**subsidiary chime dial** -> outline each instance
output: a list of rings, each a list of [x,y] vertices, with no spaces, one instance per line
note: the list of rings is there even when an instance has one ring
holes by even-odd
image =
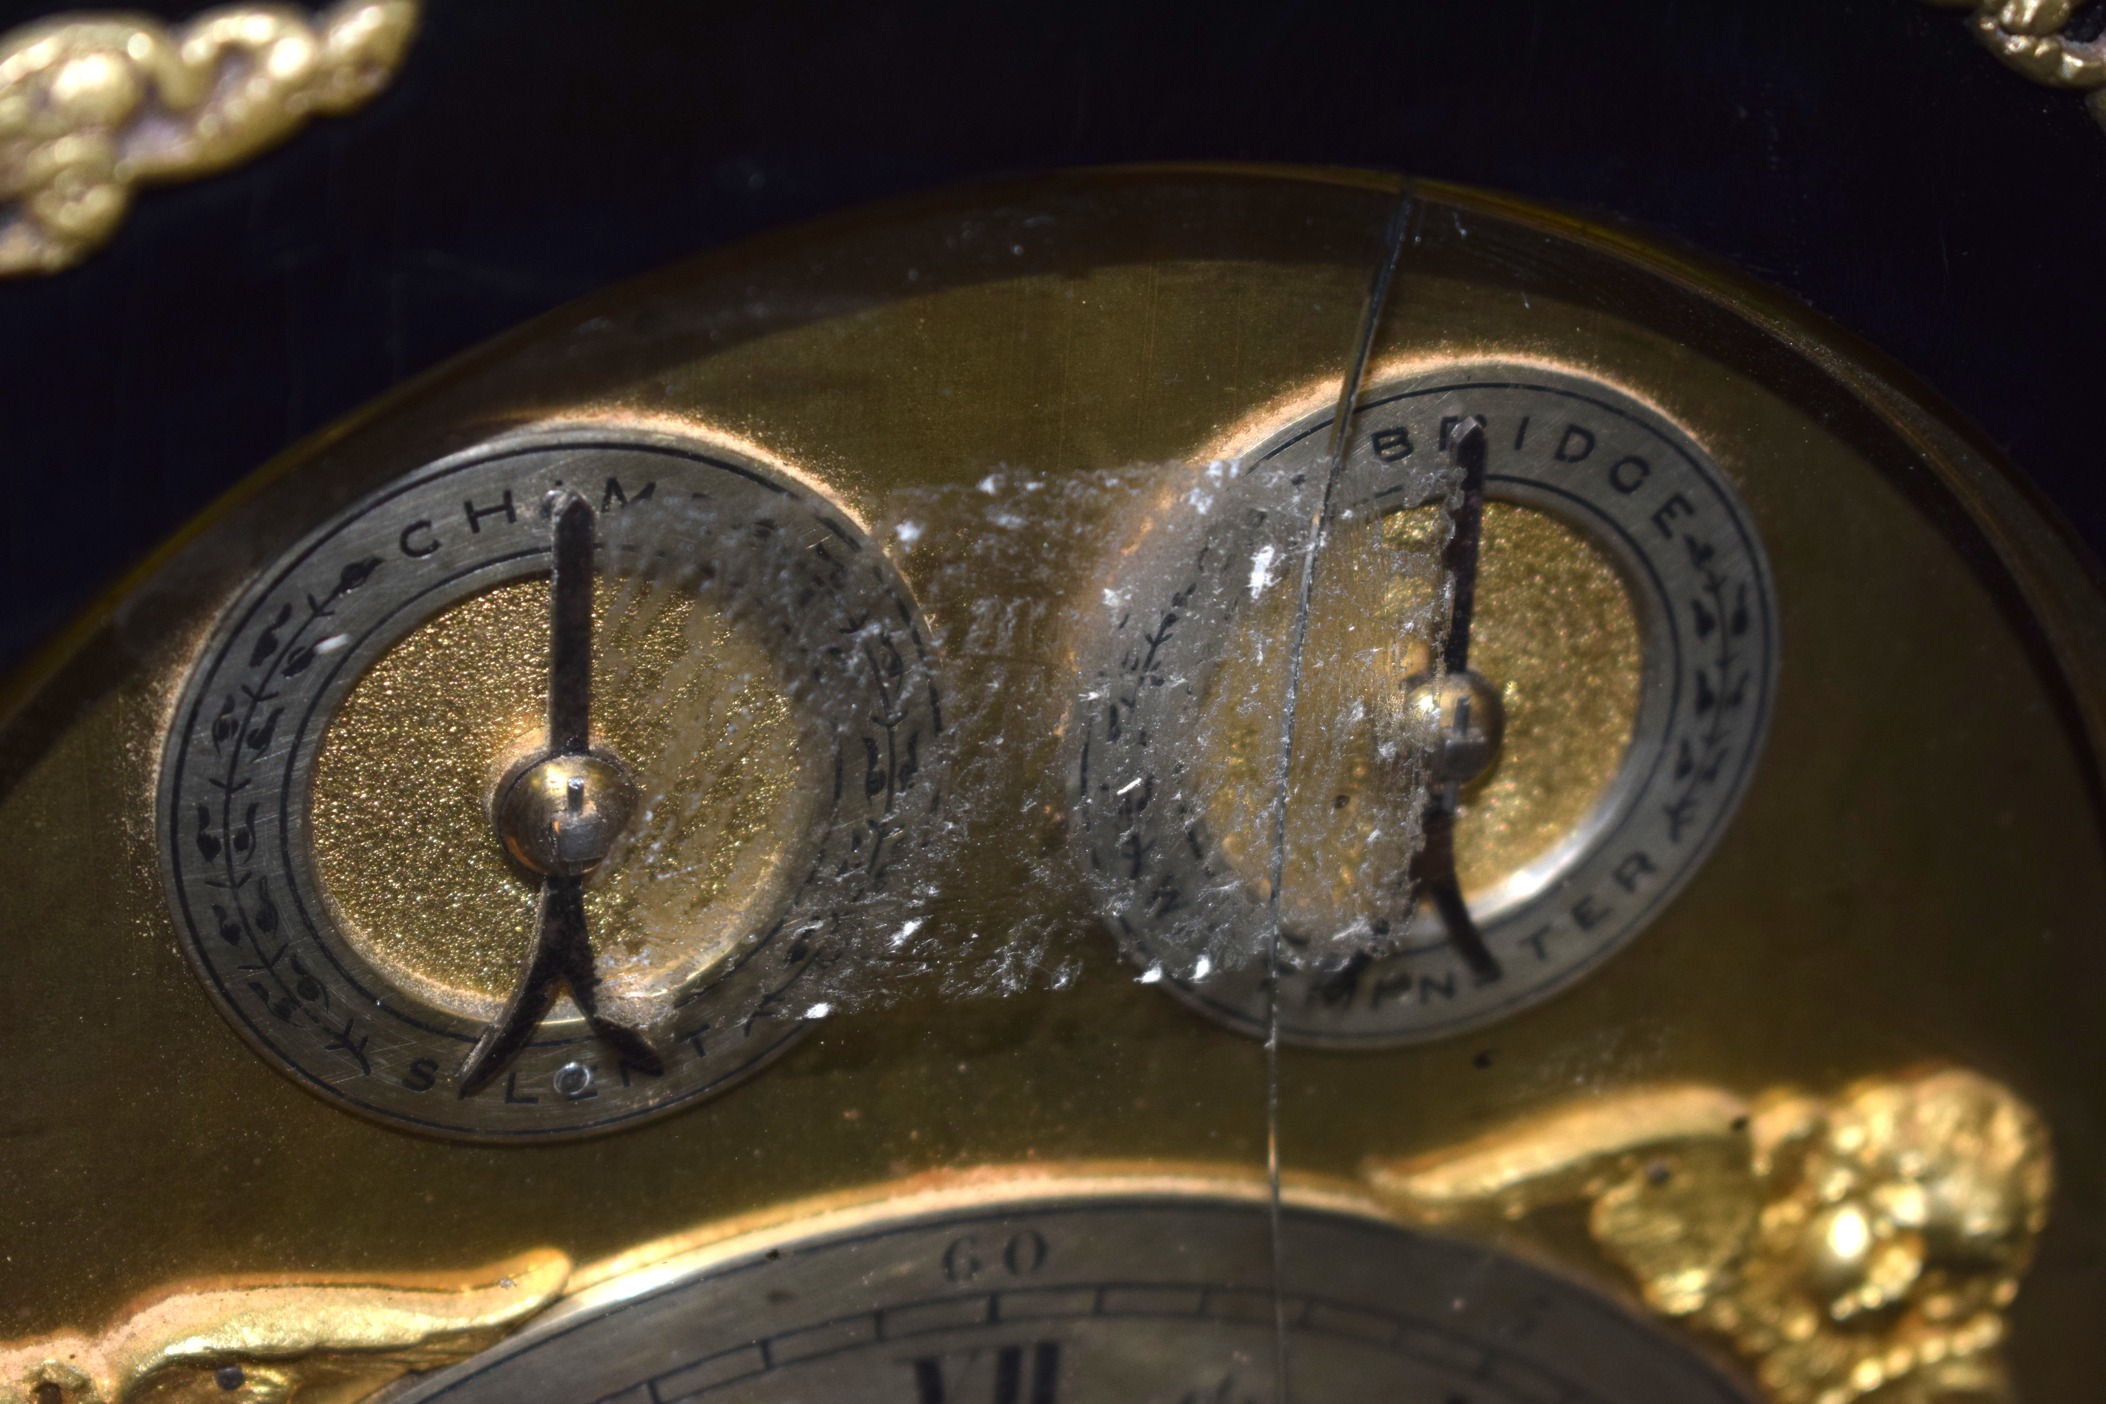
[[[1152,981],[1240,1028],[1266,1030],[1275,968],[1281,1034],[1316,1045],[1369,1046],[1435,1037],[1493,1021],[1574,981],[1635,937],[1693,873],[1723,833],[1760,757],[1778,665],[1776,610],[1763,549],[1731,487],[1699,446],[1656,412],[1609,385],[1536,367],[1491,365],[1368,383],[1334,474],[1327,413],[1290,427],[1240,459],[1214,464],[1178,506],[1153,518],[1106,592],[1114,642],[1078,713],[1073,760],[1078,850],[1124,950]]]
[[[497,1138],[577,1134],[661,1112],[723,1088],[795,1040],[858,921],[884,902],[893,869],[931,809],[938,713],[916,608],[905,587],[848,516],[788,474],[736,453],[666,439],[557,432],[469,452],[409,475],[340,515],[274,563],[225,614],[184,688],[161,780],[165,873],[187,950],[225,1014],[269,1059],[324,1095],[379,1118],[445,1134]]]

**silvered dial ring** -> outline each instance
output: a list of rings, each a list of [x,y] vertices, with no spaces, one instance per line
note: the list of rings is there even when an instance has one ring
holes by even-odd
[[[1362,399],[1314,570],[1283,827],[1275,828],[1287,659],[1306,530],[1322,491],[1327,415],[1290,426],[1241,459],[1206,468],[1179,511],[1156,517],[1104,595],[1111,641],[1071,723],[1070,786],[1076,852],[1123,949],[1144,975],[1212,1016],[1256,1034],[1267,1028],[1271,867],[1279,862],[1279,1023],[1284,1038],[1314,1046],[1375,1047],[1439,1037],[1492,1022],[1570,985],[1631,941],[1699,870],[1751,782],[1767,727],[1778,667],[1777,612],[1768,564],[1746,508],[1703,448],[1637,397],[1589,378],[1538,367],[1486,364],[1376,381]],[[1455,861],[1481,949],[1457,938],[1413,877],[1427,793],[1437,782],[1411,704],[1429,695],[1460,699],[1482,685],[1433,687],[1457,584],[1441,567],[1459,491],[1452,446],[1468,423],[1484,426],[1486,507],[1469,668],[1499,692],[1504,723],[1493,764],[1456,788]],[[1451,743],[1469,718],[1442,716],[1439,729]]]
[[[185,950],[223,1014],[271,1063],[337,1104],[409,1129],[480,1139],[541,1139],[601,1131],[694,1102],[749,1074],[794,1041],[862,921],[883,908],[893,866],[934,807],[938,707],[917,606],[891,564],[842,510],[789,473],[740,451],[653,434],[597,429],[520,435],[431,464],[368,496],[289,549],[228,607],[188,677],[163,756],[159,805],[164,876]],[[595,520],[590,726],[578,753],[637,788],[603,861],[562,883],[578,911],[564,955],[568,994],[498,1066],[463,1079],[469,1052],[500,1018],[532,948],[543,880],[502,837],[508,783],[551,751],[550,733],[551,507],[583,499]]]
[[[1355,1195],[1289,1187],[1276,1222],[1262,1181],[1198,1172],[1100,1175],[1039,1167],[1025,1173],[978,1172],[973,1183],[785,1214],[780,1222],[602,1279],[504,1343],[403,1393],[399,1404],[493,1404],[515,1400],[776,1404],[823,1399],[962,1404],[1248,1404],[1269,1400],[1467,1400],[1472,1404],[1612,1404],[1747,1404],[1750,1396],[1696,1351],[1634,1318],[1606,1296],[1501,1252],[1402,1226]],[[1282,1239],[1284,1278],[1274,1279],[1274,1223]],[[1283,1324],[1288,1379],[1275,1382]]]

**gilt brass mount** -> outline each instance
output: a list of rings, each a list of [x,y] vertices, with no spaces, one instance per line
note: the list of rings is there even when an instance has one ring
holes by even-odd
[[[2080,0],[1926,0],[1939,8],[1971,10],[1968,22],[1982,44],[2010,69],[2044,86],[2089,92],[2087,105],[2102,124],[2106,126],[2106,44],[2095,32],[2090,39],[2078,38],[2068,32],[2081,7]]]
[[[693,1230],[572,1272],[560,1253],[539,1253],[475,1277],[496,1287],[277,1286],[179,1292],[94,1342],[59,1337],[0,1354],[0,1404],[38,1404],[32,1382],[57,1382],[68,1404],[121,1404],[172,1396],[354,1400],[378,1381],[491,1349],[392,1398],[460,1404],[534,1397],[712,1399],[958,1394],[1027,1379],[1043,1404],[1221,1387],[1223,1399],[1267,1398],[1273,1379],[1264,1342],[1277,1307],[1289,1321],[1291,1398],[1397,1398],[1445,1388],[1500,1404],[1566,1397],[1733,1404],[1747,1397],[1690,1346],[1501,1249],[1536,1214],[1578,1202],[1606,1260],[1631,1276],[1652,1311],[1731,1341],[1777,1404],[1847,1404],[1876,1392],[1883,1401],[2007,1397],[2003,1322],[2046,1220],[2053,1161],[2037,1114],[2007,1090],[1971,1071],[1936,1069],[1863,1083],[1829,1099],[1778,1088],[1751,1100],[1713,1086],[1661,1085],[1555,1109],[1465,1145],[1364,1169],[1379,1204],[1338,1183],[1302,1179],[1285,1191],[1283,1298],[1276,1300],[1265,1182],[1220,1166],[1042,1165],[873,1186]]]
[[[347,114],[373,98],[393,79],[417,25],[422,0],[341,0],[311,20],[284,6],[227,6],[213,9],[174,33],[152,19],[126,14],[57,16],[0,34],[0,276],[51,273],[73,266],[114,236],[139,185],[191,179],[238,164],[286,139],[313,116]]]
[[[1285,962],[1276,1016],[1287,1039],[1350,1048],[1445,1036],[1507,1015],[1591,970],[1640,931],[1720,840],[1761,754],[1779,660],[1777,609],[1762,548],[1732,490],[1696,443],[1608,386],[1541,370],[1486,365],[1373,384],[1363,398],[1309,595],[1308,736],[1292,753],[1277,920]],[[1105,657],[1074,718],[1071,762],[1078,850],[1130,957],[1164,987],[1234,1026],[1263,1033],[1273,1004],[1266,949],[1282,703],[1280,669],[1300,537],[1323,474],[1314,460],[1325,419],[1287,428],[1246,459],[1212,469],[1192,511],[1151,517],[1147,536],[1127,547]],[[1517,651],[1532,622],[1560,617],[1562,584],[1539,549],[1533,576],[1476,590],[1477,525],[1458,526],[1468,494],[1452,444],[1464,425],[1484,456],[1482,495],[1573,532],[1613,582],[1592,618]],[[1496,685],[1512,700],[1477,703],[1478,733],[1457,704]],[[1425,867],[1429,853],[1468,881],[1454,896]],[[1502,833],[1529,808],[1559,816],[1555,824]],[[1414,713],[1433,702],[1442,720],[1431,734]],[[1467,575],[1451,559],[1456,541],[1468,541]]]
[[[2002,1086],[1964,1070],[1940,1069],[1864,1082],[1829,1099],[1780,1088],[1750,1102],[1709,1087],[1641,1088],[1552,1110],[1466,1146],[1406,1163],[1372,1162],[1367,1177],[1402,1213],[1426,1223],[1513,1222],[1565,1202],[1583,1204],[1595,1242],[1636,1280],[1650,1306],[1732,1340],[1778,1404],[1846,1404],[1892,1385],[1881,1400],[2012,1399],[2002,1355],[2005,1320],[2046,1222],[2053,1177],[2049,1141],[2036,1113]]]
[[[411,1373],[435,1369],[486,1347],[554,1301],[568,1278],[570,1263],[562,1254],[539,1250],[461,1277],[404,1275],[400,1280],[346,1278],[201,1284],[174,1291],[94,1337],[68,1333],[13,1346],[0,1346],[0,1404],[331,1404],[351,1404]]]

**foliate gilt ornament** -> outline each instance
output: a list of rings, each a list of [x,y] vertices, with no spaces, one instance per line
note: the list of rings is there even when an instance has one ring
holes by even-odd
[[[2001,1353],[2005,1319],[2046,1219],[2052,1180],[2051,1153],[2043,1121],[2007,1089],[1970,1071],[1942,1069],[1859,1083],[1831,1099],[1778,1090],[1750,1103],[1718,1089],[1686,1085],[1634,1089],[1551,1111],[1449,1152],[1405,1162],[1370,1162],[1366,1177],[1387,1200],[1421,1223],[1518,1221],[1556,1204],[1585,1204],[1590,1234],[1605,1256],[1629,1272],[1649,1305],[1729,1339],[1777,1404],[1843,1404],[1873,1396],[1881,1404],[2010,1399]]]
[[[93,1337],[71,1332],[0,1346],[0,1404],[203,1404],[353,1404],[408,1373],[454,1363],[489,1345],[555,1299],[570,1274],[569,1258],[552,1250],[539,1250],[455,1279],[405,1278],[386,1283],[351,1280],[204,1284],[168,1293]]]
[[[2090,91],[2090,111],[2106,125],[2106,31],[2075,25],[2083,0],[1926,0],[1935,7],[1973,10],[1970,23],[1980,41],[2009,67],[2044,86]]]
[[[419,17],[420,0],[344,0],[311,18],[287,6],[230,6],[204,12],[174,33],[146,16],[65,14],[0,35],[0,275],[50,273],[74,265],[109,239],[124,219],[137,184],[185,179],[226,169],[282,141],[315,115],[349,113],[383,90],[399,67]]]

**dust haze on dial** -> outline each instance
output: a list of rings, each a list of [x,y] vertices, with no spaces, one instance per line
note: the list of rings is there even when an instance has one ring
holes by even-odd
[[[728,1087],[789,1047],[866,922],[886,919],[893,866],[909,859],[935,809],[941,745],[936,687],[918,611],[899,574],[844,513],[805,484],[741,452],[655,434],[551,429],[500,441],[432,464],[379,490],[291,547],[228,608],[187,680],[163,761],[159,802],[164,876],[186,952],[226,1018],[273,1064],[334,1103],[401,1127],[472,1139],[540,1139],[590,1133],[666,1112]],[[441,650],[406,687],[394,659]],[[515,656],[491,656],[489,638],[510,639]]]
[[[1580,979],[1634,939],[1691,879],[1719,841],[1756,769],[1772,708],[1779,648],[1771,572],[1745,507],[1701,446],[1637,399],[1595,379],[1534,366],[1487,363],[1372,381],[1362,397],[1314,562],[1305,619],[1297,619],[1307,533],[1325,489],[1327,413],[1290,426],[1245,456],[1200,471],[1183,502],[1122,543],[1106,594],[1106,638],[1070,727],[1071,837],[1100,909],[1142,977],[1225,1023],[1262,1036],[1270,1019],[1269,962],[1278,959],[1280,1034],[1304,1045],[1375,1047],[1439,1037],[1495,1021]],[[1288,766],[1282,766],[1287,661],[1295,628],[1305,635]]]

